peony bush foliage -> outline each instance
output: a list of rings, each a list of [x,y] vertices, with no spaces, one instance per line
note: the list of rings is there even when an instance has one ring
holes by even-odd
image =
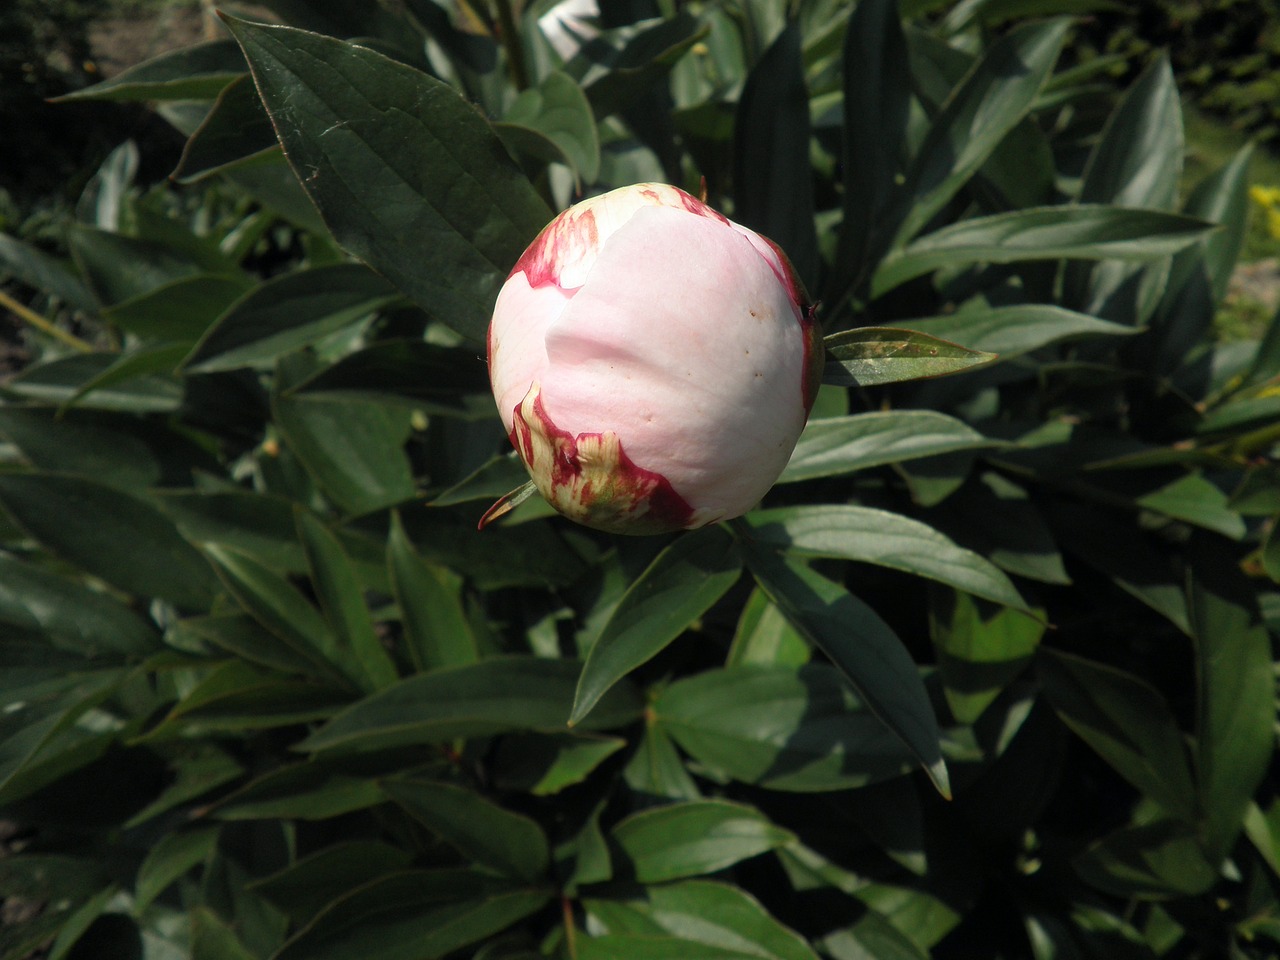
[[[0,383],[0,890],[0,958],[194,960],[667,960],[1271,957],[1280,946],[1274,635],[1280,626],[1279,332],[1225,343],[1214,333],[1248,213],[1249,150],[1189,184],[1179,99],[1166,58],[1155,55],[1123,90],[1072,39],[1093,3],[902,2],[474,3],[271,0],[222,12],[218,38],[131,68],[68,99],[146,101],[187,139],[168,184],[140,182],[136,147],[122,143],[55,227],[0,235],[3,302],[25,331],[31,361]]]

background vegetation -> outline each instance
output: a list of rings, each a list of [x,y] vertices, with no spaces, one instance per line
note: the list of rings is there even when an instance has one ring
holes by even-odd
[[[58,204],[26,206],[0,238],[5,307],[25,325],[31,355],[0,389],[0,806],[9,832],[0,878],[12,922],[0,927],[0,957],[107,958],[656,958],[1269,957],[1280,951],[1274,635],[1280,627],[1279,326],[1262,317],[1221,336],[1220,314],[1248,229],[1251,147],[1185,165],[1187,139],[1173,56],[1096,56],[1078,18],[1108,4],[975,2],[615,4],[573,47],[547,43],[549,4],[486,7],[273,0],[220,36],[71,93],[56,110],[148,103],[184,144],[167,183],[145,175],[150,144],[120,143]],[[532,501],[482,534],[474,525],[488,504],[523,480],[491,405],[481,353],[493,293],[552,212],[582,193],[653,178],[698,190],[704,177],[712,204],[781,242],[821,303],[829,360],[814,417],[776,490],[741,522],[672,537],[619,539],[572,526]]]

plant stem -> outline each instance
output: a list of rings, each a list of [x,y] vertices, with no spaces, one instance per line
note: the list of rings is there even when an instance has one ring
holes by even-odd
[[[502,43],[507,54],[512,78],[517,90],[522,91],[529,87],[529,81],[522,44],[512,6],[512,0],[495,0],[498,15]]]
[[[566,947],[570,960],[577,960],[576,937],[576,926],[572,901],[566,896],[561,896],[561,903],[564,923]]]
[[[0,306],[7,309],[29,325],[54,338],[66,345],[80,352],[92,352],[94,348],[90,344],[76,336],[61,329],[51,321],[8,296],[0,290]]]

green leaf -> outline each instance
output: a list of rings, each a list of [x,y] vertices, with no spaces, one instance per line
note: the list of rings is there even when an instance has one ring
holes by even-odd
[[[581,666],[574,661],[512,656],[495,658],[410,677],[353,705],[303,741],[299,749],[337,756],[400,746],[446,742],[458,738],[487,736],[504,732],[528,730],[563,732]],[[642,709],[635,690],[618,684],[606,695],[581,725],[595,730],[619,726],[637,719]]]
[[[267,280],[231,306],[206,332],[183,363],[190,371],[207,372],[273,363],[276,359],[366,317],[399,297],[387,282],[360,264],[336,264],[300,270]]]
[[[792,833],[775,825],[754,808],[722,800],[695,800],[664,805],[639,812],[620,821],[612,830],[613,838],[630,861],[636,881],[645,884],[657,883],[715,872],[788,843],[792,838]]]
[[[964,309],[949,315],[909,320],[911,328],[921,333],[963,345],[970,349],[998,354],[1002,361],[1063,341],[1105,336],[1130,336],[1141,332],[1133,327],[1101,320],[1091,316],[1048,304],[1022,304],[1010,306]]]
[[[419,406],[430,405],[449,410],[467,410],[468,406],[466,394],[487,393],[489,388],[485,364],[473,349],[443,347],[418,340],[383,340],[348,355],[293,387],[293,391],[367,396],[374,399],[405,398]]]
[[[1030,112],[1059,55],[1070,21],[1063,18],[1021,25],[994,42],[934,120],[907,173],[903,203],[910,205],[894,219],[900,220],[894,245],[901,245],[917,234],[983,165],[1008,133]],[[883,289],[882,271],[877,274],[877,286]]]
[[[216,846],[221,827],[215,824],[198,826],[182,831],[166,834],[151,850],[138,869],[134,893],[136,908],[142,911],[162,892],[187,873],[209,860]]]
[[[5,383],[6,392],[15,396],[45,403],[62,404],[75,401],[78,406],[132,413],[170,413],[179,408],[184,398],[183,385],[172,377],[150,376],[132,378],[124,382],[96,388],[87,399],[82,396],[86,385],[108,376],[120,359],[118,353],[91,353],[71,355],[28,367]]]
[[[379,402],[350,398],[337,399],[307,395],[275,396],[272,405],[273,418],[289,447],[336,505],[346,514],[363,514],[413,499],[415,491],[414,480],[403,449],[411,429],[408,412]]]
[[[736,582],[741,572],[741,560],[734,540],[718,526],[682,535],[658,555],[624,595],[589,652],[575,696],[570,725],[580,721],[612,685],[636,667],[652,658],[693,624]]]
[[[417,553],[404,530],[399,515],[395,513],[387,543],[387,556],[392,590],[399,606],[408,656],[417,670],[421,671],[476,662],[479,658],[478,643],[464,607],[461,580],[446,569],[426,561]]]
[[[552,215],[511,160],[482,116],[445,83],[364,47],[285,27],[263,26],[228,18],[227,23],[245,53],[260,94],[293,169],[340,243],[397,285],[431,315],[476,342],[483,340],[496,292],[520,254]]]
[[[1270,641],[1258,611],[1254,588],[1239,574],[1232,551],[1214,539],[1200,534],[1193,541],[1193,560],[1188,573],[1187,601],[1195,647],[1197,684],[1197,734],[1194,755],[1200,802],[1204,814],[1203,839],[1211,863],[1228,854],[1240,828],[1247,804],[1268,768],[1274,749],[1275,703]]]
[[[841,155],[844,181],[844,210],[836,262],[842,266],[831,283],[854,283],[868,271],[870,261],[880,253],[871,246],[888,243],[883,227],[877,232],[897,190],[904,163],[902,147],[906,140],[912,85],[910,66],[897,0],[862,0],[855,6],[845,36],[843,52],[843,95],[844,125]],[[827,298],[836,303],[843,290]]]
[[[575,62],[585,57],[600,61],[599,67],[592,69],[581,80],[596,117],[602,119],[625,108],[664,77],[695,44],[706,37],[709,28],[687,10],[679,10],[674,16],[646,21],[613,30],[603,36],[600,43],[584,46]],[[622,47],[614,48],[607,41],[621,37]]]
[[[961,591],[1024,611],[1028,608],[1006,575],[988,560],[956,544],[930,526],[899,514],[874,508],[835,504],[819,506],[785,507],[751,512],[745,519],[756,542],[800,556],[837,558],[877,564],[940,582]]]
[[[814,225],[814,178],[810,155],[810,110],[801,49],[800,22],[791,20],[748,73],[735,113],[733,154],[734,216],[740,223],[768,237],[784,251],[804,284],[815,284],[820,260]]]
[[[432,960],[493,935],[540,909],[550,898],[548,891],[513,888],[468,870],[408,870],[385,876],[355,888],[326,907],[284,945],[272,960],[360,960],[374,955],[382,960]]]
[[[160,738],[184,733],[183,728],[194,721],[202,729],[245,730],[266,729],[318,720],[331,714],[350,698],[342,688],[283,676],[273,671],[264,671],[246,662],[231,660],[216,667],[203,676],[172,709],[165,722],[150,731],[148,737]]]
[[[1086,882],[1106,892],[1125,897],[1158,898],[1196,896],[1211,888],[1220,878],[1217,869],[1207,861],[1192,827],[1166,820],[1119,829],[1092,846],[1074,861],[1075,870]]]
[[[69,263],[4,233],[0,233],[0,269],[10,277],[29,287],[55,297],[70,307],[87,312],[93,312],[97,306],[93,295]]]
[[[853,788],[904,774],[912,764],[912,758],[896,735],[858,701],[834,669],[817,663],[799,667],[753,664],[705,672],[676,681],[661,691],[651,706],[656,722],[698,763],[725,776],[772,790],[821,791]]]
[[[545,878],[550,864],[550,853],[546,837],[537,822],[522,814],[507,810],[473,790],[450,783],[417,779],[389,779],[381,784],[387,795],[439,837],[459,851],[467,861],[489,867],[515,879],[535,883]]]
[[[922,765],[941,794],[950,796],[948,774],[940,750],[937,720],[915,663],[891,628],[869,607],[839,586],[795,560],[752,545],[747,555],[749,566],[762,588],[807,641],[828,655],[871,711],[895,734]]]
[[[1095,750],[1119,774],[1174,816],[1189,822],[1195,815],[1196,791],[1184,739],[1167,702],[1155,688],[1131,674],[1058,651],[1041,650],[1036,670],[1059,717]]]
[[[1027,668],[1045,630],[1045,624],[1008,607],[991,606],[962,593],[946,590],[935,590],[930,593],[930,633],[938,653],[938,662],[949,707],[956,721],[971,725],[1008,685]]]
[[[1184,475],[1169,483],[1136,498],[1136,503],[1143,508],[1213,531],[1235,540],[1241,540],[1246,532],[1244,521],[1229,505],[1227,495],[1216,485],[1198,471]]]
[[[606,934],[583,939],[577,943],[577,960],[674,960],[754,960],[760,956],[757,952],[730,949],[678,936],[647,934]]]
[[[631,758],[624,771],[624,779],[630,789],[641,796],[677,800],[692,800],[700,798],[701,794],[675,744],[662,726],[647,722]]]
[[[297,660],[309,664],[312,675],[328,680],[358,685],[359,679],[346,673],[351,665],[339,649],[334,636],[320,612],[286,579],[250,556],[221,546],[207,545],[205,549],[228,591],[244,611],[281,641]]]
[[[927,410],[899,410],[857,414],[845,417],[810,420],[800,438],[789,462],[778,482],[783,483],[851,473],[872,467],[962,450],[979,449],[999,444],[951,416]]]
[[[583,900],[588,914],[606,934],[652,935],[657,932],[685,938],[687,942],[766,960],[816,960],[816,956],[802,937],[775,920],[758,900],[737,887],[713,881],[687,880],[649,887],[643,897],[618,901],[590,898]]]
[[[824,950],[835,960],[864,960],[869,957],[878,960],[928,960],[928,955],[905,934],[899,931],[891,922],[875,911],[869,911],[852,925],[825,936],[820,943]]]
[[[538,796],[554,795],[567,787],[583,782],[603,761],[628,745],[623,738],[574,732],[570,734],[507,734],[498,744],[492,769],[493,782],[498,789],[523,791]]]
[[[130,829],[199,798],[239,778],[244,772],[243,767],[220,749],[206,746],[186,755],[176,757],[169,762],[173,780],[141,810],[131,816],[124,826]]]
[[[810,661],[810,648],[763,591],[757,585],[747,600],[739,617],[732,644],[725,660],[725,666],[731,667],[749,664],[784,664],[798,667]]]
[[[401,871],[408,867],[413,855],[407,850],[374,840],[352,840],[337,843],[304,857],[278,872],[254,881],[249,888],[249,892],[262,897],[300,924],[306,922],[327,905],[354,890],[385,875]]]
[[[269,494],[231,489],[201,490],[167,488],[156,492],[155,500],[160,509],[173,520],[185,538],[199,545],[221,545],[249,555],[273,570],[290,573],[304,573],[308,567],[305,554],[298,541],[291,500]]]
[[[118,305],[155,291],[180,280],[209,275],[237,276],[238,268],[193,235],[180,236],[180,230],[171,231],[164,239],[149,240],[96,229],[81,224],[75,226],[68,235],[68,242],[75,260],[91,289],[103,305]]]
[[[45,642],[59,649],[73,651],[92,657],[105,655],[128,656],[154,652],[159,646],[159,635],[150,623],[111,596],[0,552],[0,623],[10,631],[39,633]]]
[[[278,141],[251,79],[247,74],[242,74],[222,89],[208,114],[188,139],[177,166],[170,176],[177,183],[190,183],[253,157],[280,150]]]
[[[191,912],[190,960],[255,960],[255,954],[244,945],[233,928],[206,906],[198,906]]]
[[[843,386],[870,386],[946,375],[994,361],[996,355],[972,350],[916,331],[893,328],[863,327],[832,334],[824,339],[826,361],[822,380],[824,384]]]
[[[284,819],[310,821],[325,820],[385,803],[386,797],[379,784],[367,777],[347,775],[327,770],[309,762],[282,767],[267,773],[220,799],[213,808],[212,815],[221,820]]]
[[[57,98],[61,102],[84,100],[139,101],[174,100],[211,100],[231,81],[245,73],[245,63],[235,43],[229,40],[219,40],[177,49],[131,67],[104,81]]]
[[[308,560],[312,585],[329,627],[335,638],[345,673],[359,682],[362,689],[370,693],[395,681],[398,675],[394,664],[378,637],[364,597],[364,592],[351,563],[340,542],[320,519],[298,505],[294,510],[298,533]]]
[[[1034,208],[968,219],[930,233],[886,257],[873,278],[873,296],[879,296],[907,281],[941,268],[984,262],[1002,264],[1036,260],[1081,259],[1149,260],[1173,254],[1204,236],[1213,226],[1196,218],[1166,212],[1083,204]]]
[[[243,278],[217,275],[197,275],[180,279],[117,304],[103,311],[103,318],[117,327],[146,340],[194,345],[216,319],[250,288]]]
[[[49,549],[88,572],[138,597],[162,597],[181,607],[205,608],[212,598],[216,581],[206,561],[178,532],[172,522],[147,500],[86,479],[60,474],[31,472],[0,475],[0,502],[23,528]]]
[[[565,163],[573,173],[579,191],[594,183],[599,174],[600,162],[599,137],[590,103],[579,85],[564,72],[553,70],[544,77],[537,87],[522,91],[511,104],[501,122],[493,124],[493,129],[509,146],[543,161],[557,161]]]

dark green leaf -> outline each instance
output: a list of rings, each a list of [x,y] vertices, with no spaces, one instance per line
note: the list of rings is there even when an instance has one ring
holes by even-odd
[[[581,666],[573,661],[523,657],[501,657],[410,677],[351,706],[303,742],[301,748],[337,756],[397,746],[446,742],[461,737],[476,737],[521,730],[563,731]],[[611,690],[580,725],[589,729],[615,727],[632,721],[640,715],[641,705],[634,690],[621,684]]]
[[[814,224],[814,188],[810,149],[809,97],[802,60],[800,23],[791,20],[748,73],[737,107],[734,130],[734,173],[735,219],[773,240],[789,258],[802,282],[811,287],[816,281],[819,259]]]
[[[143,910],[163,891],[194,868],[207,862],[216,846],[221,827],[217,824],[197,826],[186,831],[169,833],[150,851],[138,870],[134,893],[137,910]]]
[[[95,298],[69,263],[6,234],[0,232],[0,271],[27,286],[57,298],[70,307],[90,312],[96,309]]]
[[[580,52],[577,59],[588,58],[601,60],[601,67],[589,72],[582,82],[596,117],[602,119],[625,108],[670,71],[676,62],[707,34],[708,27],[687,10],[680,10],[673,17],[648,21],[617,29],[611,35],[622,39],[622,47],[614,48],[606,42],[589,45]]]
[[[1195,561],[1188,575],[1187,601],[1196,653],[1198,688],[1198,718],[1195,760],[1200,802],[1204,815],[1203,839],[1210,862],[1230,851],[1249,801],[1269,766],[1274,749],[1275,704],[1270,641],[1259,614],[1252,586],[1238,572],[1232,552],[1212,538],[1200,534],[1193,542]]]
[[[908,281],[939,268],[985,262],[996,263],[1073,258],[1078,259],[1150,260],[1173,254],[1204,236],[1213,225],[1191,217],[1166,212],[1083,204],[1068,206],[1041,207],[969,219],[935,231],[885,258],[873,279],[873,294],[878,296]]]
[[[753,960],[761,955],[756,950],[742,951],[700,942],[686,937],[656,934],[605,934],[600,936],[582,939],[577,946],[577,957],[581,960],[681,960]]]
[[[203,121],[187,141],[178,164],[171,177],[178,182],[187,183],[200,179],[228,166],[264,152],[278,150],[279,144],[250,77],[243,73],[221,90],[216,101]]]
[[[1160,898],[1179,895],[1194,896],[1207,890],[1219,879],[1217,870],[1208,862],[1191,828],[1166,820],[1130,827],[1112,833],[1083,853],[1074,863],[1076,870],[1086,882],[1107,892],[1126,897]]]
[[[487,392],[488,382],[484,361],[474,350],[443,347],[418,340],[389,340],[376,343],[350,354],[294,387],[295,391],[359,395],[382,399],[390,397],[406,398],[418,404],[424,402],[452,409],[466,409],[465,394]]]
[[[216,319],[249,289],[249,285],[243,278],[211,275],[199,275],[181,279],[117,304],[103,311],[103,318],[123,330],[146,340],[194,345]]]
[[[947,375],[994,361],[996,355],[973,350],[915,331],[893,328],[864,327],[844,331],[829,336],[824,340],[826,360],[822,383],[841,386],[868,386]]]
[[[381,960],[433,960],[498,932],[541,908],[551,896],[547,891],[513,888],[468,870],[415,870],[391,874],[357,887],[330,904],[286,943],[273,960],[360,960],[376,955]]]
[[[52,473],[0,474],[0,501],[18,523],[45,546],[96,576],[138,597],[162,597],[182,607],[204,608],[211,601],[216,581],[206,561],[179,533],[170,520],[148,501],[87,479]]]
[[[471,789],[449,783],[416,779],[390,779],[381,784],[387,795],[446,842],[455,847],[467,860],[496,870],[515,879],[535,883],[545,878],[550,862],[550,853],[546,838],[536,821],[522,814],[507,810]]]
[[[1106,665],[1094,663],[1072,655],[1045,649],[1040,654],[1036,670],[1058,715],[1122,776],[1172,815],[1189,821],[1195,814],[1196,792],[1183,736],[1168,705],[1158,691],[1139,678]]]
[[[461,581],[449,571],[423,559],[413,547],[397,514],[394,519],[387,543],[387,556],[392,589],[400,608],[407,652],[416,669],[420,671],[475,662],[479,659],[478,644],[464,607]]]
[[[192,911],[191,920],[190,953],[191,960],[254,960],[255,954],[244,945],[233,928],[207,907],[198,907]]]
[[[362,689],[370,693],[397,680],[396,668],[376,633],[365,599],[363,590],[350,561],[337,537],[313,514],[299,506],[294,509],[299,536],[306,554],[313,588],[330,629],[337,641],[344,673],[358,681]]]
[[[147,734],[157,738],[181,733],[184,726],[192,722],[214,729],[265,729],[317,720],[330,715],[349,700],[349,694],[341,687],[285,677],[273,671],[264,671],[245,662],[232,660],[219,665],[205,674],[174,707],[166,721]]]
[[[28,367],[5,383],[5,391],[20,397],[52,404],[62,404],[76,401],[77,406],[134,413],[168,413],[177,409],[183,401],[183,386],[173,377],[149,376],[131,378],[124,382],[98,387],[86,398],[82,396],[86,386],[110,375],[110,371],[121,359],[117,353],[91,353],[70,355]]]
[[[628,858],[637,881],[644,884],[657,883],[715,872],[788,843],[792,838],[791,833],[775,825],[754,808],[721,800],[696,800],[665,805],[634,814],[619,822],[612,831],[613,838]]]
[[[88,656],[145,654],[158,649],[159,637],[154,627],[126,606],[110,596],[6,554],[0,554],[0,623],[8,628],[41,634],[53,647],[79,652]]]
[[[734,540],[717,526],[683,535],[658,555],[624,595],[589,652],[575,696],[570,723],[575,723],[588,714],[602,695],[623,676],[658,653],[702,616],[737,580],[741,572],[741,560]]]
[[[937,720],[916,666],[894,632],[875,612],[843,588],[796,561],[754,546],[748,553],[748,564],[760,585],[798,631],[813,645],[828,655],[872,712],[892,731],[923,766],[941,794],[950,796],[947,768],[940,752]]]
[[[912,80],[897,0],[862,0],[855,7],[846,32],[843,54],[843,105],[845,125],[842,146],[844,185],[844,213],[836,262],[850,272],[845,284],[865,274],[877,225],[883,225],[882,217],[892,201],[903,166],[902,146],[906,140]],[[832,283],[839,283],[844,270],[838,270]],[[887,243],[889,238],[881,235],[879,243]]]
[[[476,342],[483,340],[497,289],[526,246],[552,215],[510,159],[482,116],[445,83],[366,48],[284,27],[271,27],[231,20],[227,22],[244,50],[260,93],[293,168],[342,246],[377,269],[435,317]]]
[[[1020,26],[994,42],[934,120],[907,173],[903,197],[911,199],[909,209],[893,218],[900,221],[894,245],[901,245],[916,235],[981,167],[1011,129],[1028,114],[1057,59],[1071,21],[1063,18]],[[877,285],[883,288],[882,273],[877,275]]]
[[[254,882],[250,891],[261,896],[299,923],[307,921],[328,904],[357,888],[382,876],[403,870],[409,866],[412,856],[409,851],[374,840],[353,840],[334,844],[299,860],[282,870]]]
[[[510,734],[503,737],[497,748],[492,773],[495,787],[505,790],[520,790],[538,796],[552,795],[587,778],[602,762],[628,744],[623,738],[575,732],[571,734],[544,734],[538,733]]]
[[[211,813],[221,820],[271,819],[324,820],[384,803],[387,798],[378,784],[367,777],[351,776],[328,771],[312,763],[302,763],[283,767],[265,774],[219,800]]]
[[[362,514],[413,499],[415,490],[413,478],[403,448],[410,431],[409,413],[379,402],[352,398],[335,398],[296,395],[275,397],[272,405],[274,418],[287,444],[323,489],[346,514]]]
[[[739,617],[732,644],[724,664],[729,667],[753,664],[802,666],[810,660],[810,648],[764,591],[756,587],[744,605]]]
[[[845,789],[900,775],[910,768],[913,758],[886,725],[860,703],[834,669],[816,663],[799,668],[756,664],[705,672],[676,681],[660,693],[651,706],[658,724],[701,764],[726,776],[773,790],[814,791]]]
[[[272,363],[279,357],[364,318],[399,296],[386,281],[359,264],[338,264],[297,271],[266,281],[233,305],[204,334],[184,363],[192,371],[206,372]]]
[[[160,509],[170,517],[188,540],[201,545],[221,545],[249,555],[273,570],[291,573],[306,572],[307,566],[304,550],[298,542],[291,503],[282,497],[242,490],[197,490],[165,489],[156,492],[155,500]]]
[[[953,417],[927,410],[899,410],[888,412],[874,412],[836,418],[810,420],[800,438],[789,462],[778,482],[785,483],[843,474],[878,466],[960,450],[977,449],[998,444]]]
[[[82,100],[109,100],[136,101],[213,99],[229,82],[245,73],[246,65],[235,43],[229,40],[219,40],[174,50],[131,67],[106,80],[58,98],[63,101]]]
[[[961,591],[1025,611],[1026,605],[1006,575],[983,557],[958,545],[928,525],[896,513],[865,506],[835,505],[780,508],[754,511],[746,518],[756,542],[802,556],[838,558],[876,564],[935,580]]]

